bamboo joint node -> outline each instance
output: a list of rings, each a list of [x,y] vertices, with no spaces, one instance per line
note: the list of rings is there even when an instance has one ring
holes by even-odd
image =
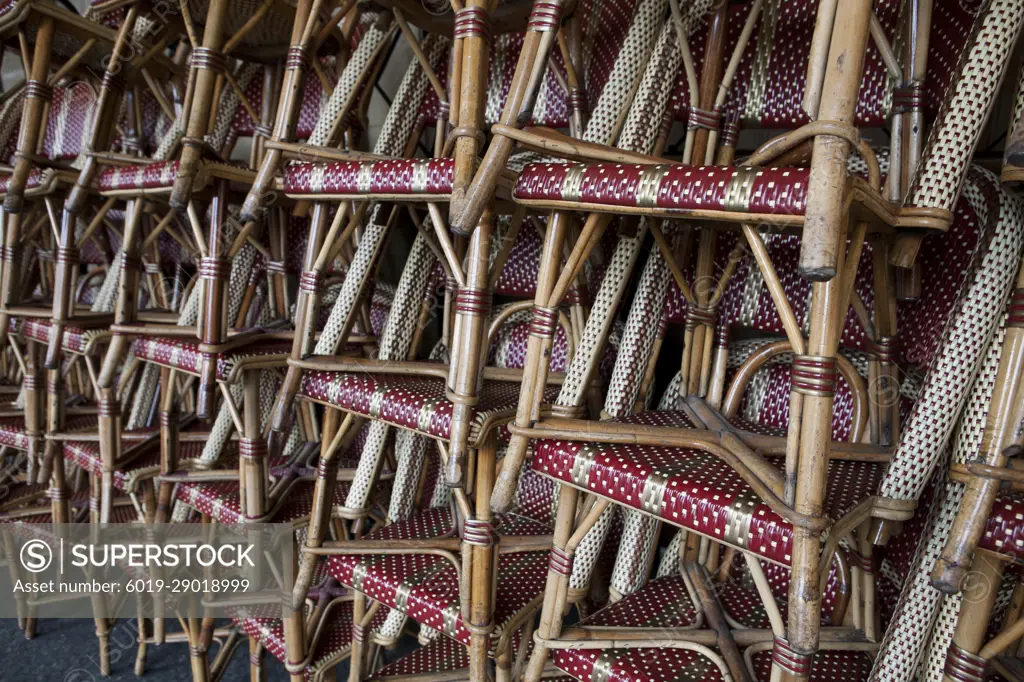
[[[988,665],[986,660],[959,647],[952,642],[947,652],[944,673],[958,682],[983,682],[986,676]]]
[[[562,9],[561,4],[553,2],[534,2],[532,10],[528,21],[527,30],[541,32],[552,31],[557,30],[561,22],[561,17]]]
[[[553,546],[549,558],[549,570],[557,574],[565,576],[571,575],[574,558],[574,554],[566,552],[557,546]]]
[[[204,69],[219,72],[223,72],[227,70],[227,59],[224,53],[210,48],[202,47],[195,47],[190,58],[190,67],[194,69]]]
[[[27,99],[36,99],[48,102],[52,100],[53,94],[53,88],[44,82],[35,80],[30,80],[26,83],[24,92]]]
[[[478,519],[466,519],[463,531],[463,541],[469,544],[481,547],[489,547],[493,546],[497,538],[497,534],[491,521]]]
[[[713,131],[719,130],[721,126],[723,118],[722,112],[717,110],[708,110],[702,109],[696,106],[691,106],[688,117],[688,126],[693,129],[702,128]]]
[[[529,330],[531,335],[543,338],[553,338],[558,324],[558,312],[556,308],[550,308],[534,305]]]
[[[835,357],[799,355],[794,357],[792,371],[792,386],[793,390],[806,395],[827,397],[834,396],[838,377],[837,362]]]
[[[487,289],[462,288],[457,291],[455,301],[455,310],[460,313],[475,315],[485,316],[489,314],[491,307],[491,292]]]
[[[797,652],[791,648],[787,640],[775,636],[772,657],[772,662],[783,670],[795,676],[802,677],[807,677],[810,672],[812,658],[812,654],[802,654]]]
[[[466,6],[455,12],[453,35],[454,39],[467,38],[481,38],[489,42],[491,41],[491,33],[488,13],[483,7],[475,6]]]
[[[267,444],[265,440],[261,439],[252,439],[243,437],[239,439],[238,447],[240,458],[247,460],[266,460],[268,453]]]

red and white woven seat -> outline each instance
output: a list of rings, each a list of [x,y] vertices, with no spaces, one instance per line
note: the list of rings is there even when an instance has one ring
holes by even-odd
[[[97,181],[98,190],[102,192],[119,191],[137,189],[154,189],[168,187],[172,185],[178,171],[179,163],[178,159],[145,164],[108,167],[101,172]]]
[[[772,627],[766,608],[745,566],[737,567],[743,562],[738,562],[731,569],[728,579],[714,584],[715,593],[727,617],[740,627],[768,629]],[[837,564],[833,561],[822,597],[821,626],[840,625],[837,621],[844,617],[849,585],[842,584]],[[791,571],[788,567],[768,562],[762,562],[761,567],[776,602],[782,606],[787,602]],[[789,619],[785,608],[780,608],[784,623]],[[646,585],[635,595],[647,590]],[[843,610],[837,614],[837,608]],[[656,582],[665,579],[660,577]]]
[[[314,634],[315,647],[304,672],[307,679],[316,677],[318,673],[334,665],[348,654],[352,644],[353,634],[352,601],[335,601],[326,613],[328,617],[322,620],[323,627]],[[283,621],[279,618],[269,617],[240,617],[235,621],[249,637],[257,641],[273,656],[283,662],[287,661]],[[370,623],[370,629],[380,626],[387,617],[387,610],[380,609]]]
[[[789,565],[793,527],[769,508],[728,464],[706,452],[659,447],[600,444],[555,440],[536,441],[532,466],[535,471],[644,512],[779,563]],[[835,460],[830,463],[824,512],[834,521],[877,492],[884,470],[884,466],[871,463]],[[682,411],[651,411],[614,421],[633,424],[695,428]],[[769,459],[782,470],[782,460]]]
[[[158,447],[154,447],[150,452],[143,453],[124,464],[118,464],[113,473],[113,484],[116,489],[131,493],[135,491],[135,486],[142,477],[157,475],[160,471],[160,453]],[[103,469],[99,443],[94,441],[78,441],[71,440],[63,442],[63,456],[67,462],[73,464],[94,475],[102,475]],[[177,454],[179,462],[196,459],[202,454],[204,443],[188,441],[179,443]],[[122,442],[122,449],[127,449],[139,441],[125,438]],[[144,433],[157,434],[155,429]],[[137,436],[138,432],[126,432],[133,434]]]
[[[233,526],[240,526],[251,520],[246,519],[244,510],[241,505],[239,482],[229,481],[211,483],[186,481],[179,484],[176,491],[176,498],[220,523]],[[272,511],[269,518],[260,521],[278,523],[291,523],[307,519],[312,511],[313,503],[314,481],[300,480],[290,487],[280,505]],[[343,507],[349,486],[344,482],[340,482],[335,485],[333,498],[335,505]]]
[[[51,169],[33,168],[30,172],[26,181],[25,190],[27,195],[39,194],[46,193],[56,185],[57,173]],[[0,176],[0,196],[6,195],[11,176],[6,174]]]
[[[193,374],[199,374],[204,355],[197,340],[191,338],[147,336],[137,338],[133,345],[134,354],[139,359]],[[257,343],[221,353],[212,354],[217,364],[217,379],[221,381],[232,381],[241,367],[255,363],[267,363],[283,365],[291,350],[291,343],[286,341],[276,342]]]
[[[560,649],[551,651],[555,667],[585,682],[658,682],[680,679],[680,673],[688,680],[718,679],[710,672],[718,670],[713,662],[698,652],[681,649],[661,648],[634,648],[630,649]],[[653,580],[639,591],[581,621],[580,625],[629,627],[674,628],[698,627],[697,614],[682,578],[674,576]]]
[[[615,649],[558,649],[551,652],[555,667],[585,682],[590,682],[596,679],[621,682],[660,682],[664,680],[721,680],[720,671],[713,661],[698,652],[672,648],[652,647]],[[580,626],[650,628],[655,635],[659,628],[708,627],[699,621],[684,581],[678,574],[653,579],[639,590],[589,616],[580,622]],[[769,621],[755,589],[735,578],[715,585],[715,592],[727,616],[746,628],[770,628]],[[766,571],[774,593],[784,595],[787,588],[789,571],[785,568],[768,566]],[[828,588],[823,595],[823,622],[827,623],[836,595],[834,570]],[[827,665],[833,652],[821,652],[820,663]],[[760,653],[754,653],[752,659],[757,670]],[[765,669],[763,679],[767,680],[769,671]],[[770,650],[767,657],[770,666]]]
[[[444,378],[363,373],[306,372],[302,380],[301,395],[310,400],[384,421],[392,425],[416,431],[437,438],[450,438],[453,404],[446,394],[446,382]],[[500,421],[507,421],[515,415],[519,397],[519,383],[504,381],[487,381],[480,392],[475,409],[475,419],[471,440],[476,442]],[[545,401],[552,402],[558,394],[558,386],[548,386],[545,391]],[[508,440],[507,429],[500,429],[498,437]]]
[[[369,597],[455,639],[464,646],[469,646],[470,632],[464,626],[460,610],[459,579],[451,562],[441,556],[424,554],[404,555],[352,555],[332,556],[328,563],[329,574],[340,582],[364,593]],[[491,634],[492,646],[502,634],[508,621],[531,603],[543,590],[547,572],[548,552],[521,552],[500,555],[494,616],[495,627]],[[423,539],[456,537],[457,531],[450,508],[429,509],[406,521],[400,521],[367,534],[366,539]],[[552,531],[548,524],[517,514],[498,515],[493,522],[498,537],[547,535]]]
[[[178,173],[179,161],[174,160],[145,164],[108,167],[102,171],[97,181],[97,188],[101,194],[133,193],[138,191],[149,192],[170,192]],[[221,178],[234,179],[255,177],[255,172],[240,164],[205,161],[194,183],[194,187],[202,189],[210,178]]]
[[[399,195],[431,195],[439,198],[450,195],[453,181],[454,159],[400,159],[362,162],[358,161],[337,162],[325,164],[309,163],[293,164],[285,169],[284,188],[287,195],[306,196],[328,195],[332,197],[361,196],[368,194]]]
[[[86,81],[76,79],[69,83],[62,83],[53,87],[49,108],[51,112],[46,121],[42,136],[40,155],[41,165],[34,165],[28,173],[25,188],[26,197],[51,193],[61,182],[73,182],[78,173],[61,167],[48,167],[47,162],[71,162],[81,154],[87,141],[95,106],[96,95],[93,85]],[[22,89],[1,106],[0,115],[5,119],[18,117],[8,125],[0,124],[0,129],[9,135],[0,143],[3,157],[10,163],[15,162],[15,152],[20,131],[22,110],[26,92]],[[0,174],[0,196],[6,195],[11,174]]]
[[[28,448],[30,440],[26,431],[24,417],[7,417],[0,419],[0,445],[23,450]],[[96,417],[91,415],[69,417],[65,423],[65,429],[70,431],[75,430],[95,429],[97,422]]]
[[[381,668],[369,680],[381,680],[412,675],[423,675],[428,673],[440,676],[462,670],[468,670],[470,663],[469,651],[464,645],[448,637],[436,637],[426,645],[416,648],[412,652]]]
[[[26,433],[24,419],[20,417],[12,417],[0,419],[0,445],[11,447],[24,450],[29,447],[29,439]]]
[[[512,197],[519,203],[536,208],[574,207],[596,210],[606,209],[618,212],[652,212],[679,214],[698,211],[719,214],[724,218],[732,214],[754,214],[779,217],[779,222],[799,222],[805,212],[809,168],[716,166],[696,167],[684,165],[650,165],[603,163],[578,164],[558,163],[533,163],[526,166],[518,177]],[[860,178],[850,177],[854,186],[864,183]]]
[[[983,534],[979,543],[979,547],[1011,558],[1018,562],[1024,562],[1024,493],[1016,492],[1007,492],[998,496],[994,503]]]
[[[467,678],[470,661],[469,651],[465,646],[453,639],[446,637],[436,637],[423,646],[417,648],[408,654],[376,671],[369,679],[370,681],[395,679],[410,675],[423,675],[430,674],[442,678],[447,677],[446,673],[453,676],[459,671],[466,671]],[[570,682],[574,679],[570,676],[561,676],[553,677],[547,675],[543,678],[547,682]]]
[[[65,351],[80,354],[89,354],[95,351],[99,341],[109,338],[110,334],[109,330],[99,328],[91,329],[65,326],[62,340],[62,347]],[[43,318],[23,318],[11,317],[10,331],[27,339],[45,344],[49,342],[51,327],[51,320]]]

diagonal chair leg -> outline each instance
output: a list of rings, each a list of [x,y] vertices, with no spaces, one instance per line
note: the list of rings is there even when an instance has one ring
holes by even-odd
[[[40,22],[37,33],[29,80],[26,85],[26,93],[13,173],[10,179],[4,204],[4,210],[15,214],[21,212],[24,202],[24,192],[40,138],[44,131],[45,112],[52,97],[52,89],[48,84],[49,71],[55,30],[55,20],[51,17],[45,17]]]
[[[189,96],[186,102],[188,112],[186,133],[183,139],[179,170],[171,193],[170,204],[173,209],[183,212],[188,206],[192,192],[192,186],[198,174],[203,154],[203,139],[207,131],[211,109],[211,103],[219,76],[224,67],[225,56],[222,50],[226,41],[226,35],[224,30],[230,4],[229,0],[210,0],[202,41],[202,45],[193,46],[192,63],[193,74],[190,80]]]

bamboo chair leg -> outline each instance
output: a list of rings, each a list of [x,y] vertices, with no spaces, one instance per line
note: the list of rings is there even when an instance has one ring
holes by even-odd
[[[306,547],[315,548],[321,546],[331,522],[333,492],[336,482],[339,453],[345,451],[360,431],[365,419],[349,414],[343,415],[339,410],[329,409],[325,416],[320,460],[314,489],[313,502],[306,539]],[[291,662],[305,661],[306,656],[305,600],[314,576],[317,557],[311,554],[301,554],[297,553],[297,566],[291,601],[282,607],[287,658]],[[356,668],[355,644],[353,644],[353,655],[349,665]],[[296,682],[304,677],[300,671],[292,675]]]
[[[265,682],[266,677],[263,665],[264,649],[257,639],[249,637],[250,682]]]
[[[524,675],[525,682],[538,682],[541,678],[547,658],[547,649],[539,643],[537,639],[551,639],[557,637],[561,631],[564,606],[567,601],[568,583],[571,572],[571,557],[566,558],[565,549],[572,534],[578,496],[578,491],[571,486],[563,485],[559,487],[558,508],[553,536],[552,556],[546,581],[540,621],[535,634],[535,646]]]
[[[55,30],[55,18],[45,17],[40,21],[37,31],[29,81],[26,85],[26,94],[22,110],[21,125],[15,156],[15,165],[8,184],[7,193],[4,203],[4,210],[10,213],[19,213],[23,208],[25,187],[34,163],[32,159],[35,155],[41,134],[45,131],[45,113],[52,95],[52,89],[47,85]]]
[[[57,369],[60,365],[63,334],[66,322],[73,312],[72,290],[78,258],[75,246],[75,235],[76,217],[64,213],[61,226],[60,241],[56,250],[52,317],[48,348],[44,366],[48,369]]]
[[[198,617],[192,617],[187,620],[188,624],[188,640],[190,652],[190,662],[193,682],[206,682],[209,678],[209,662],[205,652],[202,648],[201,643],[202,619]]]
[[[71,523],[69,496],[62,449],[60,441],[46,441],[46,453],[45,458],[49,463],[42,468],[51,470],[42,474],[51,480],[52,518],[55,524]],[[48,405],[47,426],[50,433],[61,431],[64,426],[64,409],[65,393],[63,380],[59,369],[48,371]]]
[[[366,655],[364,636],[361,631],[357,637],[354,632],[349,663],[349,682],[360,682],[365,677],[363,673],[363,665]],[[353,590],[353,609],[352,616],[354,625],[362,622],[367,612],[367,599],[364,593]]]
[[[448,484],[460,488],[466,479],[465,469],[469,439],[481,377],[481,361],[487,357],[487,320],[491,299],[489,284],[489,259],[495,220],[494,211],[486,210],[471,237],[467,253],[466,285],[457,293],[455,335],[453,344],[452,361],[449,379],[449,395],[453,403],[450,450],[447,472]]]
[[[983,647],[992,611],[998,592],[1003,571],[1006,565],[1005,560],[991,553],[979,551],[975,559],[970,576],[969,584],[965,585],[962,604],[951,644],[947,656],[943,678],[945,682],[956,682],[958,678],[950,674],[966,667],[973,672],[978,665],[984,666],[984,662],[979,659],[977,655]]]
[[[203,306],[200,323],[200,336],[203,343],[216,345],[224,342],[230,322],[227,318],[230,270],[224,238],[225,221],[227,216],[227,182],[219,182],[211,204],[211,211],[209,239],[209,255],[200,261],[200,276],[203,280]],[[200,419],[212,418],[214,414],[214,405],[218,389],[216,377],[216,358],[214,354],[203,353],[201,360],[196,412]]]
[[[25,375],[23,380],[25,423],[26,437],[28,441],[28,457],[27,480],[33,483],[41,483],[39,476],[45,445],[43,434],[45,411],[45,393],[40,349],[37,343],[29,341],[25,345]]]
[[[476,453],[476,482],[475,519],[467,520],[466,541],[472,544],[472,557],[470,581],[470,617],[466,625],[470,632],[470,679],[476,682],[487,682],[488,652],[491,632],[493,628],[493,619],[496,572],[494,538],[490,525],[492,519],[490,505],[491,492],[494,484],[497,444],[496,435],[491,435]],[[487,537],[470,540],[470,529],[471,525],[477,525],[487,533]]]
[[[7,528],[7,524],[3,524],[0,530],[8,567],[9,577],[12,585],[16,584],[21,578],[20,567],[20,562],[16,560],[17,554],[17,550],[12,536]],[[24,592],[14,592],[16,604],[16,608],[18,627],[24,629],[26,626],[26,621],[28,610]]]
[[[877,619],[875,605],[876,582],[873,568],[874,554],[874,543],[869,532],[871,524],[865,523],[858,529],[856,536],[860,554],[866,562],[861,571],[862,588],[861,590],[863,610],[863,627],[865,635],[869,641],[877,641]]]
[[[138,677],[144,676],[148,650],[147,638],[148,634],[147,621],[144,615],[143,606],[143,598],[147,595],[136,595],[137,611],[137,622],[139,639],[134,668],[134,674]]]
[[[539,76],[544,73],[543,65],[547,64],[550,52],[555,44],[559,23],[557,19],[553,21],[538,20],[525,35],[519,61],[500,120],[503,125],[517,127],[529,120],[542,80]],[[514,147],[514,141],[505,135],[495,135],[489,146],[471,185],[457,195],[453,193],[450,211],[452,229],[457,233],[468,233],[474,227],[493,198],[499,175],[505,167]],[[555,0],[547,6],[553,11],[552,16],[558,17],[565,3]],[[462,94],[456,93],[459,97],[457,101],[461,104]]]
[[[309,40],[312,26],[317,17],[310,15],[314,0],[298,0],[290,43],[289,54],[280,88],[280,101],[271,139],[276,142],[289,141],[293,138],[302,100]],[[271,194],[269,190],[275,174],[282,160],[282,152],[278,149],[268,149],[262,158],[259,171],[241,209],[240,218],[243,223],[262,220],[267,202]]]
[[[838,137],[823,135],[815,138],[813,149],[811,171],[808,183],[808,198],[798,271],[805,279],[818,282],[831,280],[836,274],[844,237],[833,228],[843,220],[842,213],[845,209],[844,195],[847,190],[843,181],[850,144]],[[852,124],[866,51],[872,7],[870,0],[852,0],[838,5],[834,26],[840,28],[832,32],[822,96],[816,120]]]
[[[159,405],[161,473],[167,475],[177,470],[180,441],[179,426],[180,421],[179,410],[179,402],[176,395],[176,372],[170,368],[160,367],[160,392]],[[164,481],[159,484],[155,514],[156,523],[163,523],[170,520],[172,483]]]
[[[100,615],[94,618],[99,651],[99,666],[101,675],[105,677],[110,676],[110,620],[102,615],[102,596],[95,596],[90,598],[94,603],[94,613],[96,608],[95,602],[100,601]]]
[[[192,98],[187,119],[187,128],[182,143],[179,170],[171,193],[170,204],[173,209],[181,211],[186,209],[191,197],[194,180],[198,174],[203,152],[202,141],[209,123],[211,107],[225,56],[222,51],[226,41],[225,24],[230,4],[229,0],[210,0],[201,46],[194,46],[193,59],[201,63],[193,65],[192,82]],[[202,54],[202,60],[197,60],[197,53]]]
[[[799,273],[813,281],[809,333],[805,356],[797,356],[793,364],[815,376],[815,381],[793,381],[792,397],[800,403],[799,424],[791,423],[790,438],[799,438],[795,471],[787,471],[787,476],[796,475],[794,510],[803,514],[821,517],[831,439],[831,425],[835,386],[835,365],[839,339],[847,309],[841,300],[845,284],[835,273],[842,272],[848,220],[842,198],[848,144],[839,138],[821,136],[815,139]],[[819,582],[821,544],[819,533],[803,529],[795,529],[792,547],[792,576],[789,591],[787,643],[794,663],[782,667],[782,680],[807,680],[811,660],[818,647],[821,601]],[[868,38],[871,9],[870,0],[854,0],[839,5],[835,25],[843,28],[833,33],[825,82],[827,87],[818,110],[822,120],[852,121],[863,68],[864,50]]]
[[[316,286],[302,286],[303,281],[315,284],[317,278],[314,269],[317,258],[323,247],[328,230],[327,209],[324,204],[318,202],[314,206],[310,222],[310,229],[303,261],[303,273],[297,295],[295,319],[295,333],[291,354],[292,358],[299,359],[313,351],[316,326],[312,321],[317,318],[322,297]],[[300,385],[302,371],[294,367],[289,367],[275,401],[271,416],[271,428],[275,435],[272,441],[271,457],[277,454],[277,446],[282,442],[292,415],[292,406]]]
[[[523,377],[515,422],[518,426],[527,427],[538,418],[549,365],[548,361],[555,334],[556,314],[548,305],[559,277],[562,253],[571,220],[569,213],[552,212],[545,234],[537,280],[531,332],[528,338]],[[501,471],[496,482],[492,503],[493,511],[504,513],[511,507],[520,469],[525,458],[528,442],[526,438],[514,434],[508,446]]]
[[[1017,426],[1024,417],[1022,394],[1024,387],[1024,322],[1019,315],[1009,315],[992,400],[987,416],[983,441],[982,462],[990,466],[1006,467],[1009,459],[1004,449],[1015,440]],[[957,593],[971,564],[970,556],[980,540],[1000,486],[998,479],[972,476],[967,485],[959,510],[951,528],[948,540],[932,571],[931,582],[938,589],[947,593]],[[1024,304],[1024,261],[1018,273],[1011,305]]]

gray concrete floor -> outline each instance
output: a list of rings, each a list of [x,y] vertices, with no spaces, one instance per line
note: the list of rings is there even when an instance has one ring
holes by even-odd
[[[190,679],[187,644],[173,643],[148,647],[146,671],[142,678],[137,678],[134,673],[137,648],[137,626],[132,620],[119,620],[111,634],[111,677],[101,677],[98,665],[98,648],[93,621],[85,619],[40,620],[34,640],[26,640],[14,619],[0,619],[0,680],[8,682],[35,680],[42,682],[127,682],[141,679],[147,682],[176,682]],[[222,679],[226,682],[248,681],[248,645],[244,640],[236,650]],[[287,673],[280,662],[268,655],[266,661],[268,682],[287,679]],[[347,679],[347,665],[343,665],[338,679]]]

